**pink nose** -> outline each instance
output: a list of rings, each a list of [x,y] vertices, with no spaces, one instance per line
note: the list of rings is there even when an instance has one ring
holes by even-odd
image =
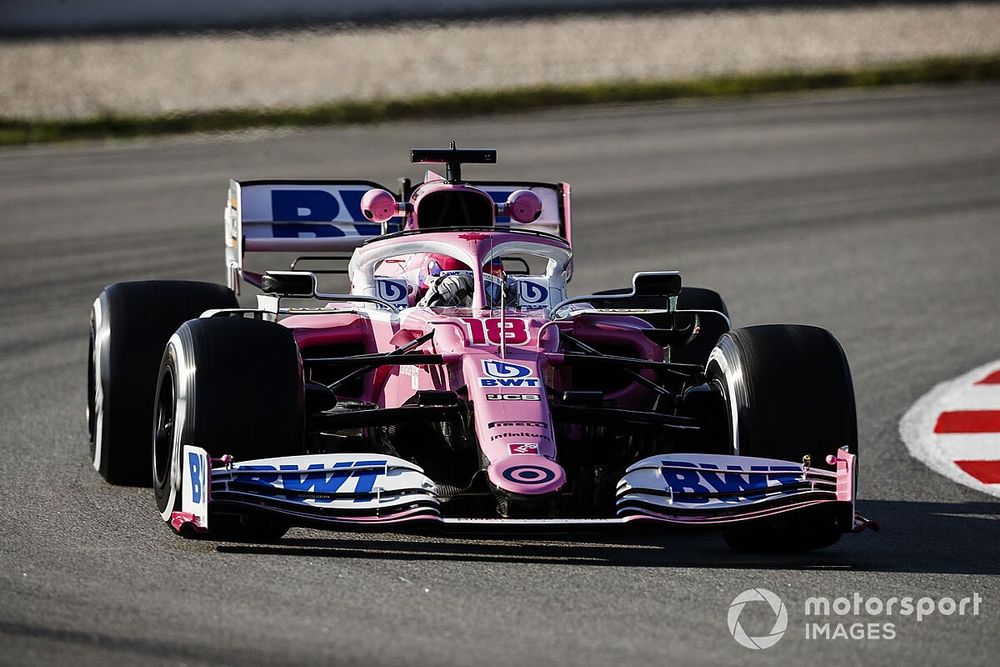
[[[361,208],[365,217],[377,223],[382,223],[387,221],[399,213],[399,206],[394,197],[390,192],[382,189],[373,189],[366,192],[363,196],[361,202]]]
[[[486,469],[489,479],[497,487],[505,491],[521,495],[541,495],[557,491],[566,483],[566,475],[564,469],[557,463],[537,454],[520,455],[516,453],[493,463]]]
[[[533,222],[538,219],[542,211],[542,204],[540,198],[533,192],[529,190],[518,190],[511,193],[506,202],[506,213],[515,221],[521,223],[528,223]]]

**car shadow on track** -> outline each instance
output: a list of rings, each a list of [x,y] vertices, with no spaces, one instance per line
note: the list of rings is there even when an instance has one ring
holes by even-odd
[[[976,574],[1000,574],[1000,564],[992,545],[1000,544],[1000,502],[951,503],[859,501],[859,510],[881,522],[882,531],[845,536],[836,546],[802,554],[750,554],[730,551],[718,534],[625,530],[556,535],[527,534],[518,536],[483,533],[454,535],[385,533],[381,535],[307,532],[305,537],[290,536],[271,544],[220,544],[216,549],[221,553],[365,559],[550,564],[626,567],[680,567]]]

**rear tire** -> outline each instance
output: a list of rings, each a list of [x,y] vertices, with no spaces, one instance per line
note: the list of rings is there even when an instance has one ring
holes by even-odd
[[[677,309],[682,310],[716,311],[719,315],[703,315],[699,317],[701,330],[687,345],[670,345],[670,362],[704,365],[711,351],[723,333],[730,330],[730,322],[728,309],[721,295],[713,290],[707,288],[683,286],[678,296]],[[664,298],[656,297],[637,297],[628,301],[616,302],[620,307],[639,308],[665,308]],[[632,288],[618,288],[594,292],[599,296],[612,296],[632,293]],[[663,315],[652,315],[642,317],[655,326],[662,326]]]
[[[290,330],[276,323],[232,317],[189,320],[170,338],[163,355],[156,388],[152,465],[156,503],[165,521],[180,507],[182,477],[180,460],[184,445],[195,445],[206,450],[212,458],[228,454],[239,460],[302,454],[304,397],[302,364],[298,349]],[[255,518],[227,515],[212,516],[208,523],[214,537],[266,540],[279,538],[286,530],[283,526]]]
[[[678,297],[678,309],[685,310],[714,310],[720,312],[728,318],[729,314],[725,303],[721,296],[713,290],[707,288],[683,286]],[[663,307],[663,299],[659,297],[636,297],[636,307],[644,306],[653,307]],[[601,290],[593,293],[598,296],[612,296],[632,293],[633,288],[614,288],[616,289]]]
[[[729,311],[721,295],[713,290],[699,287],[683,287],[679,296],[677,306],[678,310],[716,311],[724,317],[704,315],[699,317],[701,330],[688,345],[671,347],[670,361],[678,363],[705,364],[710,353],[723,334],[730,330]]]
[[[730,452],[737,455],[762,457],[798,462],[808,455],[814,467],[828,467],[824,458],[846,445],[851,453],[858,454],[856,411],[850,368],[843,349],[831,333],[818,327],[794,325],[763,325],[733,330],[723,335],[710,356],[706,371],[708,378],[719,387],[725,399]],[[749,551],[801,551],[825,547],[837,541],[853,519],[834,512],[819,510],[811,513],[780,516],[724,533],[727,543],[735,549]]]
[[[729,311],[723,299],[719,293],[708,288],[692,287],[685,286],[681,288],[681,292],[678,297],[678,304],[677,306],[679,310],[710,310],[719,312],[729,318]]]
[[[167,341],[180,325],[210,309],[239,307],[235,295],[227,288],[216,284],[185,281],[145,281],[113,284],[104,289],[94,303],[91,314],[88,365],[88,396],[87,417],[92,464],[106,481],[115,484],[150,485],[149,421],[152,411],[157,370]]]

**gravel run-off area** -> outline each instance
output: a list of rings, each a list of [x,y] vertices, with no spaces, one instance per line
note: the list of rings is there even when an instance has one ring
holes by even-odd
[[[940,56],[1000,54],[1000,3],[953,4],[840,9],[789,9],[563,17],[438,24],[406,24],[352,29],[251,34],[120,36],[0,41],[0,119],[78,119],[110,114],[164,114],[240,108],[292,108],[346,100],[366,100],[462,90],[618,80],[673,80],[709,75],[860,67]]]

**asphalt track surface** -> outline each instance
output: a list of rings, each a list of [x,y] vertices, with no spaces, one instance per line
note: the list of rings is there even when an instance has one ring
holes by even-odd
[[[942,478],[908,456],[896,430],[901,413],[933,384],[1000,356],[1000,86],[816,94],[753,100],[594,108],[455,123],[409,123],[372,127],[11,149],[0,152],[0,279],[4,300],[0,328],[0,662],[319,664],[846,664],[993,664],[1000,649],[1000,502]],[[107,487],[89,465],[83,413],[88,309],[102,286],[113,281],[160,277],[218,280],[222,277],[222,212],[227,177],[366,177],[384,181],[419,172],[404,164],[409,146],[443,142],[499,147],[502,165],[468,174],[571,181],[575,188],[576,291],[625,285],[633,270],[678,268],[689,283],[716,287],[726,296],[736,323],[805,322],[829,327],[842,340],[854,369],[862,446],[862,510],[882,522],[883,532],[847,536],[834,548],[793,558],[731,554],[715,535],[639,534],[514,539],[425,537],[294,531],[277,545],[180,540],[163,527],[148,489]],[[826,621],[895,621],[896,640],[806,640],[802,605],[808,595],[849,596],[983,596],[979,617],[843,617]],[[775,591],[788,605],[789,633],[772,649],[754,652],[735,644],[726,627],[726,610],[737,593],[755,586]],[[751,634],[767,632],[773,619],[749,609],[742,621]]]

